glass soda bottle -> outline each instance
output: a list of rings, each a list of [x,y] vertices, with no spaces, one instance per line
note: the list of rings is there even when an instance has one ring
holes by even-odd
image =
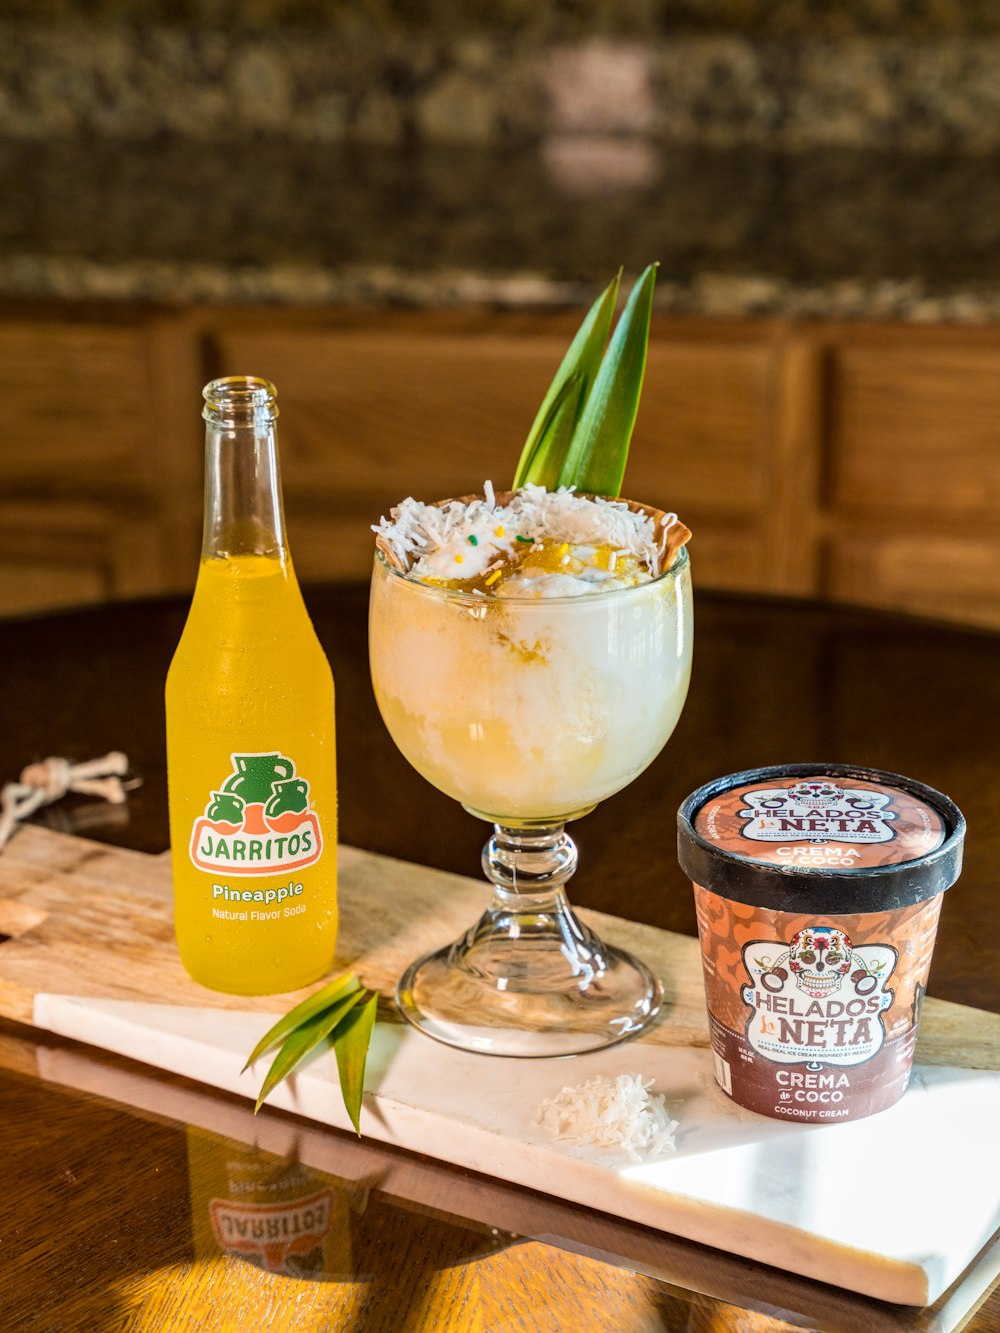
[[[332,965],[336,938],[336,799],[333,675],[304,606],[285,540],[276,435],[276,390],[264,379],[229,376],[205,387],[206,453],[204,541],[192,606],[166,682],[167,763],[176,933],[181,960],[195,982],[232,994],[266,994],[294,990],[320,978]]]

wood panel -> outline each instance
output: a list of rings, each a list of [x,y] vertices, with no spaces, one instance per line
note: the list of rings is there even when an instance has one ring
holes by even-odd
[[[225,372],[263,374],[277,383],[282,410],[279,428],[290,538],[299,569],[306,578],[367,578],[371,555],[370,525],[407,493],[431,499],[509,480],[536,408],[579,320],[574,312],[275,310],[209,308],[170,312],[63,308],[19,311],[9,305],[0,319],[0,383],[7,411],[0,443],[0,498],[9,528],[0,547],[0,612],[192,586],[201,520],[203,429],[200,392],[205,381]],[[986,624],[1000,624],[1000,586],[994,559],[1000,531],[1000,333],[995,330],[658,317],[654,322],[647,375],[628,475],[628,492],[679,512],[695,530],[691,557],[700,586],[835,598]],[[937,564],[913,578],[907,562],[927,563],[931,551]],[[96,505],[102,516],[82,519],[79,505]]]
[[[499,333],[487,326],[457,330],[430,317],[423,335],[384,319],[356,329],[271,330],[222,328],[214,345],[217,373],[262,373],[278,384],[282,413],[279,429],[289,531],[298,568],[307,577],[367,577],[372,553],[370,525],[407,494],[429,499],[469,492],[488,478],[498,487],[509,484],[525,435],[567,344],[568,329],[538,332],[554,322],[538,316],[533,329],[498,318]],[[748,588],[759,585],[766,564],[765,503],[772,489],[773,423],[778,367],[775,350],[758,330],[707,338],[671,326],[654,336],[628,476],[628,492],[688,515],[697,508],[707,519],[699,530],[698,565],[713,586]]]
[[[153,515],[141,503],[121,506],[74,502],[0,501],[0,606],[7,614],[105,601],[117,596],[144,595],[161,591],[163,584],[163,540]]]
[[[883,345],[836,343],[831,358],[830,502],[837,508],[901,514],[913,511],[1000,512],[1000,340],[979,338],[974,341],[957,331],[930,346],[900,337]]]
[[[768,425],[774,434],[769,493],[761,520],[765,560],[757,587],[773,592],[813,595],[819,587],[821,522],[819,511],[823,415],[823,341],[809,329],[788,328],[779,345],[776,404]]]
[[[0,396],[3,400],[5,421],[0,459],[0,482],[6,487],[22,486],[35,492],[43,483],[48,493],[104,492],[147,485],[155,469],[155,453],[149,449],[149,390],[152,373],[145,330],[141,324],[121,325],[108,322],[71,322],[52,318],[28,321],[4,320],[0,325]]]
[[[185,316],[123,311],[84,314],[70,307],[63,318],[48,312],[0,319],[0,382],[6,409],[0,448],[0,568],[0,611],[35,610],[173,590],[194,581],[200,528],[202,427],[198,412],[201,357],[198,339]]]
[[[558,338],[542,336],[463,336],[431,332],[422,338],[390,328],[344,332],[288,331],[280,335],[224,331],[217,346],[222,374],[262,373],[279,388],[282,468],[286,493],[331,496],[371,505],[371,520],[408,493],[427,499],[468,492],[489,477],[499,489],[510,484],[522,445],[544,392],[566,349]]]
[[[294,496],[285,503],[287,535],[296,570],[300,579],[308,581],[322,581],[332,579],[367,582],[371,574],[374,551],[374,538],[368,515],[334,504],[317,508]]]
[[[156,373],[150,386],[146,425],[148,432],[146,446],[156,457],[153,491],[161,556],[159,591],[181,591],[193,587],[200,553],[203,517],[204,431],[201,390],[209,378],[202,333],[197,315],[171,313],[170,317],[156,316],[149,329],[149,354]]]
[[[831,598],[973,624],[1000,627],[1000,336],[992,329],[833,329],[829,338],[827,396],[829,431],[825,443],[823,503],[819,521],[826,540],[818,589]]]
[[[843,530],[831,543],[826,568],[826,588],[833,599],[894,610],[902,609],[936,619],[1000,628],[1000,536],[992,540],[944,532],[917,533],[905,530],[854,529]]]
[[[0,555],[0,612],[9,615],[99,603],[108,600],[111,590],[105,570],[99,566],[75,563],[61,563],[57,560],[46,558],[30,563]]]
[[[707,510],[684,510],[684,517],[696,534],[689,549],[695,587],[716,588],[739,592],[752,592],[761,588],[765,559],[764,542],[760,527],[753,518],[743,519],[717,515]]]
[[[650,347],[642,400],[629,462],[628,488],[638,498],[684,513],[709,501],[715,512],[743,516],[761,511],[769,493],[775,405],[775,352],[761,336],[737,341],[701,342],[675,335],[656,338]]]

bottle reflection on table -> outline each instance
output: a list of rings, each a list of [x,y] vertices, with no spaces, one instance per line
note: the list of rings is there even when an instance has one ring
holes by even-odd
[[[351,1209],[363,1208],[368,1191],[317,1174],[301,1164],[295,1155],[286,1158],[192,1127],[187,1128],[189,1177],[194,1245],[197,1259],[217,1259],[220,1254],[240,1258],[262,1269],[287,1276],[322,1281],[351,1279],[352,1275]]]
[[[207,1264],[240,1260],[270,1274],[315,1282],[353,1284],[358,1308],[374,1327],[400,1328],[399,1304],[403,1287],[409,1313],[406,1328],[422,1327],[420,1311],[427,1310],[429,1320],[454,1299],[466,1299],[478,1281],[475,1260],[501,1253],[521,1239],[486,1222],[452,1215],[448,1207],[450,1192],[433,1171],[424,1187],[411,1195],[411,1186],[423,1180],[422,1172],[405,1163],[381,1162],[372,1162],[370,1151],[361,1172],[350,1172],[355,1144],[345,1143],[345,1177],[335,1176],[302,1163],[297,1141],[283,1155],[188,1124],[186,1131],[193,1242],[196,1259]],[[400,1264],[400,1253],[406,1253],[405,1279]]]

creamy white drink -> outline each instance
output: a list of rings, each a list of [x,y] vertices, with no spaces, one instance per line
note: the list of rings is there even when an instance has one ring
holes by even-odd
[[[379,708],[393,739],[408,761],[431,783],[492,822],[553,821],[581,814],[627,785],[655,758],[677,724],[689,684],[692,643],[690,575],[684,547],[672,551],[666,572],[656,572],[658,538],[652,519],[636,525],[623,505],[610,506],[587,528],[592,503],[567,496],[568,505],[545,498],[541,519],[531,503],[497,514],[487,506],[432,540],[418,536],[405,572],[378,553],[372,587],[370,650],[372,677]]]

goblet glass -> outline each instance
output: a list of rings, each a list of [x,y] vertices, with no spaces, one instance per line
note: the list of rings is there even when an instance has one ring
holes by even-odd
[[[398,982],[396,1000],[408,1022],[446,1044],[500,1056],[564,1056],[609,1045],[633,1035],[654,1020],[661,1000],[660,985],[642,961],[600,940],[572,911],[563,888],[577,866],[577,849],[564,827],[630,783],[655,758],[675,727],[688,690],[692,643],[690,571],[683,547],[668,570],[643,585],[568,597],[487,597],[413,581],[376,552],[371,591],[369,637],[372,681],[383,720],[401,753],[426,779],[495,828],[483,851],[483,866],[494,892],[489,908],[462,938],[413,962]]]

